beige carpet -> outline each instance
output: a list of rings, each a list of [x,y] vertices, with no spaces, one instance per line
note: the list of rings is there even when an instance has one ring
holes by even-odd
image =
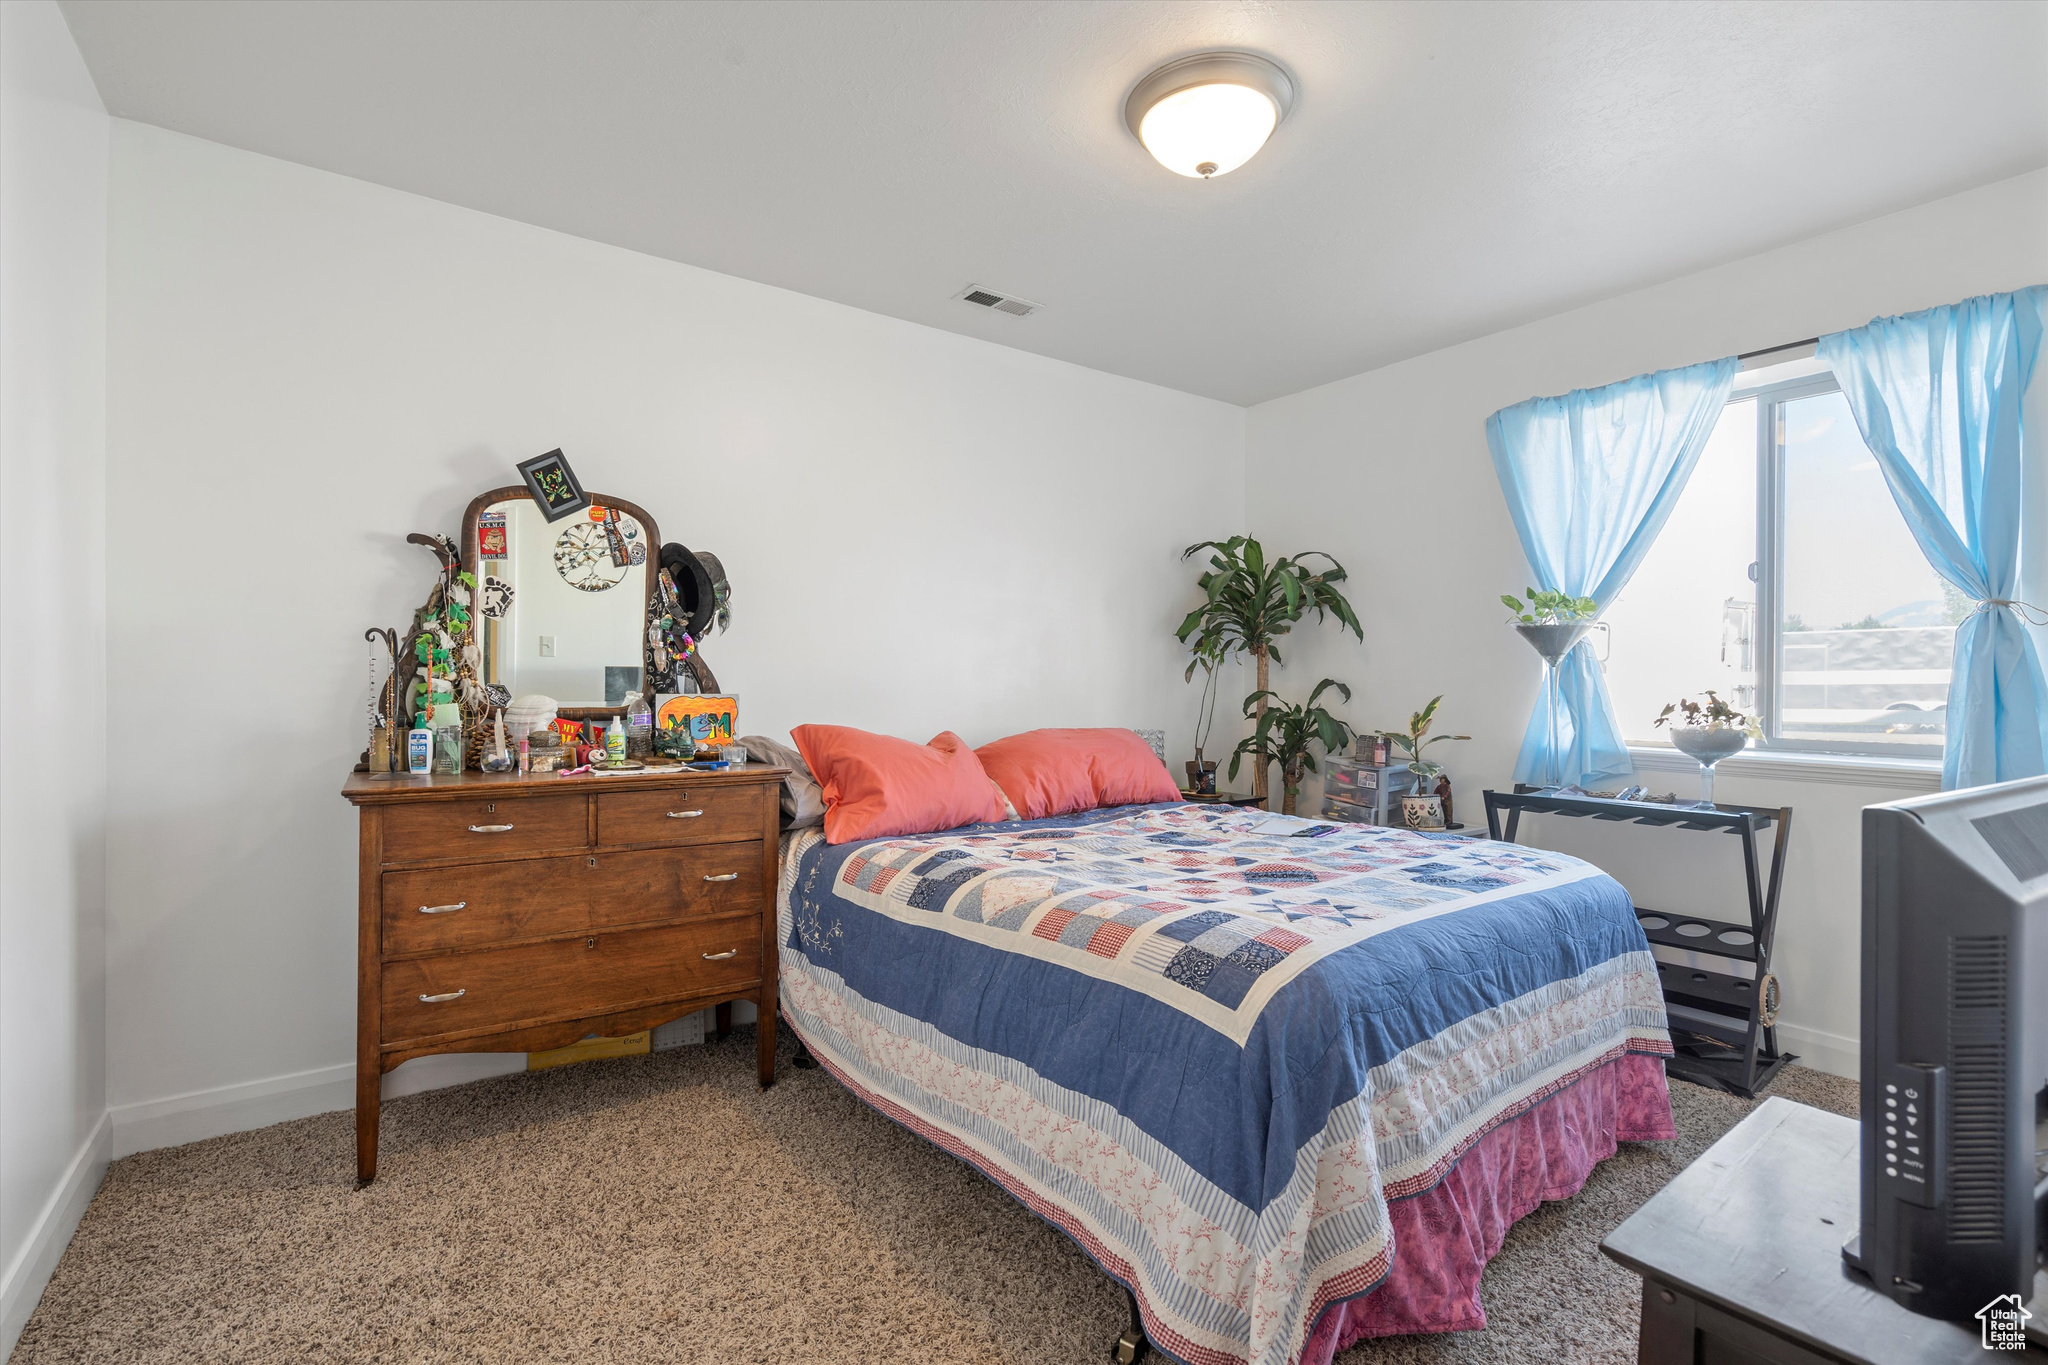
[[[785,1068],[771,1092],[755,1089],[751,1029],[721,1044],[506,1077],[397,1100],[386,1106],[380,1178],[365,1191],[352,1187],[352,1115],[337,1112],[114,1163],[11,1358],[19,1365],[59,1362],[695,1362],[1054,1363],[1100,1362],[1124,1321],[1123,1295],[1075,1246],[974,1171],[858,1103],[823,1071]],[[1623,1147],[1572,1201],[1548,1205],[1518,1225],[1486,1275],[1487,1332],[1366,1343],[1338,1357],[1342,1365],[1461,1361],[1583,1363],[1633,1361],[1638,1281],[1597,1254],[1597,1241],[1749,1110],[1748,1103],[1674,1082],[1679,1140]],[[1853,1113],[1855,1085],[1795,1068],[1773,1093]]]

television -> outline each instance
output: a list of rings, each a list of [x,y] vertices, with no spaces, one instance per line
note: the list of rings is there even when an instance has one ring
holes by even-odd
[[[2036,1324],[2048,1317],[2048,1294],[2037,1293],[2048,1212],[2043,1150],[2048,1147],[2048,777],[1973,788],[1870,807],[1863,810],[1860,1227],[1844,1258],[1890,1298],[1926,1316],[1967,1322],[2003,1296],[2036,1301]]]

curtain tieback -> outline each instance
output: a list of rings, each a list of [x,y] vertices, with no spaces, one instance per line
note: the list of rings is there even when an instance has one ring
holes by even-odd
[[[1972,615],[1988,610],[2002,609],[2012,609],[2028,624],[2036,626],[2048,626],[2048,611],[2019,599],[1985,599],[1977,603]]]

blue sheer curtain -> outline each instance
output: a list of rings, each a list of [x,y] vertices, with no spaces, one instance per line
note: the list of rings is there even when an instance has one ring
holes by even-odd
[[[1952,790],[2048,772],[2048,686],[2033,641],[2012,602],[2018,571],[2023,460],[2022,403],[2040,348],[2048,284],[1892,318],[1821,338],[1817,353],[1832,369],[1909,527],[1932,567],[1979,605],[1957,630],[1946,722],[1943,787]]]
[[[1555,397],[1532,399],[1497,412],[1487,422],[1487,436],[1498,476],[1536,587],[1592,598],[1604,609],[1625,586],[1667,520],[1728,400],[1738,362],[1732,357]],[[1582,640],[1560,664],[1558,741],[1565,781],[1582,783],[1632,772],[1632,764],[1592,645]],[[1550,770],[1550,729],[1546,704],[1540,700],[1527,728],[1514,773],[1517,782],[1536,782]]]

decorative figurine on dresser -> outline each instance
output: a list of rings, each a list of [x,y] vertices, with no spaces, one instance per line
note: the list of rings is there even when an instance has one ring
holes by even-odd
[[[782,767],[746,763],[736,748],[696,741],[688,724],[657,746],[653,719],[671,692],[717,693],[696,649],[706,624],[729,610],[723,570],[678,545],[661,546],[652,517],[624,499],[584,493],[559,450],[521,467],[527,483],[485,492],[467,507],[459,541],[414,534],[441,561],[438,579],[407,633],[372,629],[371,744],[342,791],[359,813],[357,1128],[358,1182],[375,1178],[382,1074],[417,1056],[458,1051],[543,1051],[593,1036],[627,1035],[715,1005],[724,1028],[737,998],[757,1005],[759,1083],[773,1083],[777,973],[774,906]],[[703,734],[730,736],[736,698],[691,695]],[[377,645],[391,655],[390,675],[378,681]]]

